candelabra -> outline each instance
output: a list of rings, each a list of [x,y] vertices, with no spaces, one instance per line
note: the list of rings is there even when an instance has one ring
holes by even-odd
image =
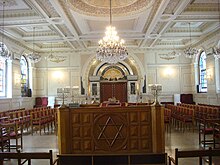
[[[65,103],[64,103],[66,98],[70,97],[70,88],[57,88],[57,96],[62,99],[62,104],[61,108],[65,108],[66,107]]]
[[[155,106],[160,106],[160,104],[158,100],[158,96],[162,90],[162,85],[160,84],[150,84],[148,85],[150,92],[154,95],[154,99],[155,101],[154,102]]]

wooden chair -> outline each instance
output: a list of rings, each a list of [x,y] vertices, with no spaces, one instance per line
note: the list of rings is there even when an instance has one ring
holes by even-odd
[[[214,144],[214,148],[217,148],[217,143],[219,148],[220,148],[220,123],[215,123],[214,125],[213,136]]]
[[[209,150],[193,150],[179,151],[177,147],[175,150],[175,160],[173,157],[169,156],[168,157],[169,165],[173,164],[178,165],[178,162],[180,158],[184,158],[197,157],[199,158],[199,164],[202,165],[203,159],[203,157],[208,157],[208,164],[211,165],[212,165],[212,157],[216,156],[220,156],[220,150],[212,150],[211,146],[210,148],[209,146]]]
[[[167,108],[165,108],[164,111],[164,116],[165,130],[169,131],[170,133],[171,131],[171,110]]]
[[[53,159],[52,150],[51,150],[48,152],[20,152],[20,150],[19,150],[15,153],[10,152],[4,153],[0,153],[0,165],[3,165],[3,160],[7,158],[8,159],[17,159],[18,163],[18,165],[22,165],[26,163],[27,161],[28,163],[28,165],[31,165],[31,160],[34,159],[45,159],[49,160],[49,165],[53,165],[56,164],[57,160],[53,161]]]
[[[212,134],[213,136],[214,127],[214,123],[218,122],[219,120],[220,119],[213,120],[215,119],[202,119],[201,121],[200,119],[199,126],[199,144],[203,144],[204,149],[205,148],[207,144],[213,144],[214,140],[213,142],[213,138]],[[208,137],[209,135],[209,139]]]
[[[23,130],[22,125],[20,125],[17,123],[11,123],[10,139],[13,140],[15,140],[15,145],[12,145],[11,143],[10,148],[15,148],[16,150],[21,149],[23,149]],[[20,145],[19,142],[19,138],[20,140]]]
[[[41,112],[42,111],[38,111],[34,112],[31,112],[31,134],[33,135],[35,127],[38,131],[39,130],[41,136],[41,130],[43,127],[45,132],[45,125],[46,121],[43,117],[42,119]]]
[[[10,151],[10,126],[6,125],[5,126],[1,125],[0,126],[0,142],[1,150],[3,153],[6,149],[9,153]]]

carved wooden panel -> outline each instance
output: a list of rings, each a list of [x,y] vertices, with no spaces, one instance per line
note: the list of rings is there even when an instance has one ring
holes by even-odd
[[[80,110],[72,110],[70,119],[72,119],[71,123],[72,133],[72,148],[71,150],[73,154],[79,154],[86,153],[90,154],[111,153],[147,153],[152,152],[152,132],[151,115],[151,111],[146,109],[125,110],[121,110],[120,108],[112,110],[109,107],[105,110],[96,110],[96,109],[88,111],[82,109]]]
[[[127,100],[127,82],[103,82],[101,83],[100,84],[100,102],[107,101],[109,100],[107,99],[114,97],[121,102],[126,102]]]

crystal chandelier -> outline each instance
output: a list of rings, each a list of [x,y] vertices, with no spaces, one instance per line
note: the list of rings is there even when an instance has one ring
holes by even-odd
[[[0,42],[0,56],[4,58],[5,59],[10,59],[11,55],[11,54],[8,49],[6,45],[4,43],[4,11],[5,3],[4,1],[2,5],[3,9],[2,11],[3,11],[2,26],[2,33],[3,31],[2,36],[2,42]]]
[[[51,52],[49,56],[48,55],[47,60],[51,61],[52,62],[58,63],[62,62],[66,60],[66,56],[62,56],[54,55],[52,53],[52,41],[51,44]]]
[[[111,0],[110,1],[110,26],[106,28],[105,37],[99,41],[99,47],[97,50],[96,54],[96,58],[101,61],[106,62],[110,64],[116,64],[117,62],[125,60],[128,56],[128,53],[125,46],[124,45],[124,41],[122,38],[121,41],[117,35],[117,32],[115,28],[115,27],[112,26],[112,22],[111,5]]]
[[[190,46],[186,49],[184,51],[186,57],[188,58],[192,58],[199,53],[198,49],[194,48],[191,47],[191,29],[190,24],[189,22],[189,26],[190,38]]]
[[[32,63],[36,63],[40,61],[41,59],[41,55],[38,54],[40,53],[35,52],[34,47],[34,43],[35,39],[34,41],[35,37],[35,27],[33,27],[33,52],[29,54],[28,54],[27,58],[28,57]]]

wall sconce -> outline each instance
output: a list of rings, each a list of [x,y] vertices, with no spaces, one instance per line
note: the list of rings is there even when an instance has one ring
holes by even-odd
[[[206,79],[208,80],[212,80],[213,76],[212,75],[212,70],[210,69],[209,68],[206,72]]]
[[[59,83],[57,84],[65,85],[63,84],[64,80],[63,82],[64,76],[63,72],[59,71],[54,71],[52,74],[53,79]]]
[[[174,70],[171,68],[166,68],[164,71],[164,76],[169,78],[174,74]]]
[[[56,78],[63,78],[63,73],[60,71],[56,71],[53,73],[53,77]]]

